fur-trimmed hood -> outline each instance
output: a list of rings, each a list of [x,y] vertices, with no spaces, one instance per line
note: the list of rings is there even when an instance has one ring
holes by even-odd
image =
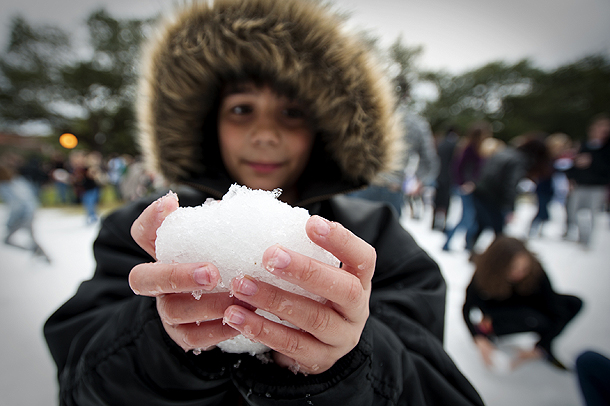
[[[217,0],[193,2],[179,9],[173,17],[165,19],[145,49],[138,105],[140,129],[139,140],[145,159],[151,168],[171,182],[196,181],[218,170],[209,158],[218,155],[215,123],[216,105],[220,86],[225,81],[255,75],[287,89],[308,105],[326,155],[337,169],[340,180],[357,186],[368,183],[380,172],[391,170],[401,149],[399,124],[394,115],[395,100],[389,83],[368,49],[342,27],[342,21],[325,6],[306,0]]]

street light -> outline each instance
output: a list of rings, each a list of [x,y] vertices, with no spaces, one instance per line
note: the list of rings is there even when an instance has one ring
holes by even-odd
[[[78,140],[76,136],[70,133],[63,133],[59,138],[59,142],[61,146],[67,149],[72,149],[76,147],[78,143]]]

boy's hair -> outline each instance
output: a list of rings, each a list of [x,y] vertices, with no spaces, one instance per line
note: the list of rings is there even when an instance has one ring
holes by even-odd
[[[377,64],[367,45],[346,34],[341,19],[320,3],[304,0],[217,0],[212,3],[201,1],[182,7],[173,18],[165,21],[155,38],[146,46],[138,107],[141,130],[139,140],[148,165],[170,181],[178,181],[208,174],[218,169],[207,157],[216,153],[213,137],[217,138],[214,115],[219,99],[219,91],[224,84],[245,81],[270,84],[278,92],[300,100],[309,108],[323,152],[332,160],[336,170],[332,175],[357,185],[367,184],[380,172],[394,169],[401,151],[400,123],[394,116],[394,96],[388,80]]]

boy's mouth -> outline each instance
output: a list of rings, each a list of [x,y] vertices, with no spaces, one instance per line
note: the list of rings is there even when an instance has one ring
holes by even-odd
[[[270,173],[280,168],[283,165],[280,163],[270,163],[252,162],[248,162],[248,166],[253,170],[258,173],[267,174],[265,173]]]

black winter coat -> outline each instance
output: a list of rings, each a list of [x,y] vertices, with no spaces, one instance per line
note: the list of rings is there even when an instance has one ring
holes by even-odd
[[[605,186],[610,182],[610,141],[607,141],[604,145],[599,148],[592,148],[585,141],[578,153],[586,153],[591,155],[591,164],[586,168],[579,168],[573,167],[566,171],[566,174],[569,179],[580,185]]]
[[[83,283],[74,297],[59,309],[45,324],[44,333],[58,369],[61,405],[253,405],[482,405],[479,395],[461,374],[442,348],[445,301],[445,284],[437,265],[401,226],[388,207],[355,199],[335,197],[306,208],[312,213],[339,222],[373,246],[378,253],[370,306],[370,316],[357,346],[327,371],[318,375],[295,374],[272,363],[265,364],[246,354],[228,354],[216,349],[196,355],[185,352],[166,335],[159,318],[154,299],[134,295],[128,284],[128,274],[135,264],[153,260],[130,238],[130,225],[154,197],[127,206],[106,217],[94,246],[97,268],[92,279]],[[189,191],[179,192],[181,205],[200,205],[208,195]]]
[[[514,211],[515,203],[518,193],[517,185],[526,176],[527,170],[527,163],[524,154],[515,148],[507,147],[488,158],[483,165],[479,179],[476,183],[475,195],[496,207],[503,213]]]

